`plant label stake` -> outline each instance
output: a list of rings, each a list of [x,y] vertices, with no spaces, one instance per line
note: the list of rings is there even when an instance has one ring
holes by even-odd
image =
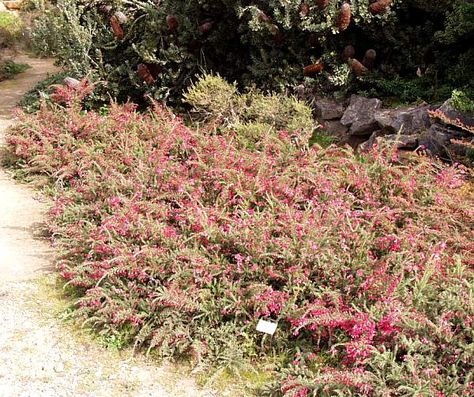
[[[260,319],[257,325],[256,330],[263,333],[269,334],[269,335],[273,336],[277,328],[277,323],[275,322],[262,319]]]

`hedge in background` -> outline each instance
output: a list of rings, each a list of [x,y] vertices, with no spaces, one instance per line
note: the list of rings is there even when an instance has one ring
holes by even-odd
[[[114,105],[107,115],[83,110],[78,103],[93,90],[85,80],[77,88],[61,87],[51,97],[68,105],[43,107],[36,116],[24,115],[7,140],[23,175],[47,177],[54,199],[50,225],[57,243],[64,253],[59,264],[62,276],[79,292],[77,311],[92,326],[122,343],[137,344],[166,357],[190,357],[203,371],[217,367],[239,374],[247,374],[252,364],[269,363],[274,379],[259,395],[286,396],[467,396],[473,393],[474,288],[472,226],[474,220],[472,185],[465,183],[466,171],[459,167],[448,167],[419,156],[401,162],[398,152],[377,150],[362,158],[342,148],[299,147],[285,131],[260,137],[258,150],[240,145],[238,136],[188,128],[167,110],[157,106],[147,114],[138,113],[132,104]],[[261,317],[279,322],[272,340],[255,330]]]
[[[467,0],[443,0],[435,2],[420,0],[278,0],[264,1],[206,0],[202,1],[172,0],[58,0],[57,8],[49,9],[37,22],[34,34],[38,50],[54,54],[78,76],[92,75],[96,80],[107,82],[106,91],[124,100],[129,96],[140,100],[143,93],[150,92],[158,99],[180,98],[183,90],[195,76],[205,70],[219,73],[229,81],[236,81],[243,86],[255,85],[274,90],[283,90],[301,83],[305,78],[319,89],[330,90],[360,89],[388,96],[396,95],[405,100],[449,96],[452,88],[471,84],[473,53],[470,44],[473,37],[472,16],[474,4]]]

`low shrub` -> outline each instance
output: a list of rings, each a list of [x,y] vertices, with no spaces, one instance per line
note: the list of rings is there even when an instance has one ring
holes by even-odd
[[[295,98],[277,94],[266,95],[254,89],[244,94],[239,93],[235,84],[230,84],[219,76],[205,75],[189,88],[184,96],[184,101],[192,107],[191,112],[194,120],[204,122],[209,126],[217,126],[232,133],[237,132],[236,136],[239,142],[248,146],[253,146],[267,134],[275,134],[281,130],[286,130],[306,145],[318,127],[312,116],[312,111],[309,106]]]
[[[459,90],[454,90],[451,97],[454,108],[462,112],[470,113],[474,113],[474,90],[467,91]]]
[[[0,81],[6,80],[11,78],[18,74],[23,72],[30,68],[30,66],[26,64],[18,63],[16,63],[12,61],[3,61],[5,62],[0,61]]]
[[[77,99],[72,88],[60,88],[53,97],[68,106],[45,105],[36,116],[22,114],[20,124],[9,132],[8,143],[23,174],[48,176],[54,201],[49,221],[56,243],[64,252],[59,262],[60,273],[78,292],[77,314],[93,327],[125,343],[133,343],[166,357],[189,357],[204,368],[217,367],[239,372],[248,363],[273,362],[274,383],[259,391],[259,395],[286,396],[472,396],[474,354],[473,189],[465,180],[468,172],[461,167],[449,167],[420,156],[401,161],[397,153],[380,148],[363,157],[341,148],[298,148],[287,131],[264,135],[257,151],[238,144],[230,132],[223,135],[187,128],[179,118],[157,104],[148,114],[136,113],[134,104],[112,105],[107,115],[82,109],[79,102],[90,89]],[[256,331],[257,321],[264,318],[278,322],[278,329],[272,338]]]

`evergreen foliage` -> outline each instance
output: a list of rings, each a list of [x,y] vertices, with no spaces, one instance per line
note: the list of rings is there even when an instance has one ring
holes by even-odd
[[[30,66],[26,64],[18,63],[11,61],[0,62],[0,81],[6,80],[11,78],[18,74],[19,74],[25,71],[30,68]]]
[[[237,132],[236,136],[239,142],[245,146],[252,147],[266,135],[271,134],[276,135],[280,131],[284,130],[292,134],[296,142],[306,145],[318,126],[314,122],[311,108],[304,103],[294,98],[276,94],[270,95],[265,95],[255,89],[243,94],[239,94],[235,85],[230,84],[218,76],[206,75],[192,85],[184,96],[185,102],[191,105],[194,119],[204,121],[210,128],[217,126],[222,130],[232,133]]]
[[[417,73],[422,75],[436,88],[428,93],[420,88],[422,96],[445,96],[448,91],[473,80],[472,63],[474,56],[469,44],[473,36],[472,2],[468,0],[444,0],[435,2],[423,0],[340,0],[318,1],[284,0],[256,1],[242,0],[207,0],[199,1],[177,0],[58,0],[57,5],[36,22],[35,35],[37,50],[55,55],[75,73],[82,76],[89,74],[102,83],[103,91],[124,100],[128,97],[141,98],[144,93],[152,94],[155,98],[176,100],[197,74],[207,71],[218,73],[230,81],[237,81],[240,87],[253,85],[274,91],[284,91],[299,84],[304,80],[322,90],[372,89],[374,80],[414,81],[411,85],[417,86]],[[346,48],[354,49],[348,58]]]

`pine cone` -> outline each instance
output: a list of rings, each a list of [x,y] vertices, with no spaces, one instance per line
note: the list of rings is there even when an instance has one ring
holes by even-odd
[[[112,16],[110,19],[110,22],[114,33],[117,38],[122,39],[123,39],[124,35],[123,29],[122,28],[116,16]]]
[[[148,67],[144,64],[139,64],[138,66],[137,73],[147,84],[152,85],[156,81],[154,77],[152,75]]]
[[[389,7],[392,4],[393,0],[378,0],[373,3],[369,5],[369,11],[373,14],[375,15],[384,13]]]
[[[310,7],[308,3],[304,2],[300,4],[300,15],[303,17],[305,17],[309,15],[310,11]]]
[[[344,49],[342,54],[342,58],[344,61],[348,61],[350,58],[354,58],[355,54],[355,48],[351,45],[347,45]]]
[[[313,64],[305,67],[304,66],[303,72],[304,76],[309,77],[321,72],[322,71],[323,71],[325,66],[324,65],[322,62],[317,62]]]
[[[351,8],[349,3],[343,3],[339,11],[336,22],[336,26],[337,26],[340,32],[344,31],[349,27],[351,20]]]
[[[167,26],[168,24],[168,28],[171,32],[175,32],[178,30],[179,26],[179,22],[176,16],[171,14],[169,15],[167,15],[166,20]]]
[[[362,63],[355,59],[350,59],[349,62],[352,69],[357,76],[361,76],[368,72],[368,70]]]
[[[316,4],[320,10],[323,10],[329,5],[330,1],[331,0],[315,0]]]
[[[280,34],[280,30],[278,26],[275,24],[270,25],[270,31],[273,36],[278,36],[276,35]]]
[[[368,49],[370,50],[367,50],[364,56],[362,63],[366,68],[371,69],[375,66],[374,65],[376,57],[376,51],[372,49]]]

